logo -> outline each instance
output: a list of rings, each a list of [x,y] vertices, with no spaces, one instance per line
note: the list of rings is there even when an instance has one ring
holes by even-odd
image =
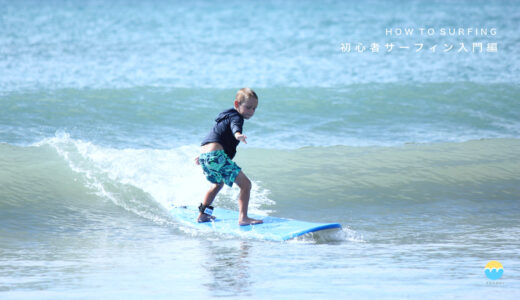
[[[485,274],[487,278],[492,280],[496,280],[500,279],[503,275],[504,271],[503,267],[501,263],[497,261],[491,261],[486,264],[485,269]]]

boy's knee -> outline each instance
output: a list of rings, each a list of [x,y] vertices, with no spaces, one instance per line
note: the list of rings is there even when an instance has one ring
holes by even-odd
[[[250,178],[246,178],[243,183],[241,187],[240,185],[240,188],[246,190],[251,190],[252,186],[252,184],[250,180],[248,179]]]
[[[220,183],[212,185],[211,189],[214,191],[218,191],[223,187],[224,183]]]

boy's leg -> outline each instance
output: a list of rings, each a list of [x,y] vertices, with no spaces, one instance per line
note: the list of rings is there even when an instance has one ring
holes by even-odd
[[[208,206],[212,203],[218,193],[221,189],[223,187],[224,183],[219,183],[221,184],[213,184],[205,196],[202,203],[203,205]],[[206,222],[207,222],[214,219],[216,217],[207,215],[208,214],[199,213],[198,219],[197,219],[199,223]]]
[[[251,186],[252,186],[251,182],[245,174],[241,171],[236,177],[234,182],[240,187],[239,202],[239,225],[259,224],[264,222],[262,220],[258,220],[250,218],[247,215],[250,196]]]

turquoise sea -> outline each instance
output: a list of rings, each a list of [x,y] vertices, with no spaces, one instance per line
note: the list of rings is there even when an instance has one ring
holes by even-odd
[[[520,293],[520,3],[516,1],[190,1],[0,0],[0,299],[201,299],[205,298],[258,299],[519,299]],[[240,145],[235,160],[253,182],[251,213],[318,222],[341,222],[343,230],[330,234],[318,234],[280,243],[198,232],[175,221],[166,210],[171,205],[198,205],[209,185],[193,160],[217,113],[231,107],[237,89],[248,86],[260,96],[257,112],[243,127],[249,143]],[[238,188],[223,188],[214,205],[236,210]],[[484,269],[491,261],[499,261],[504,269]]]

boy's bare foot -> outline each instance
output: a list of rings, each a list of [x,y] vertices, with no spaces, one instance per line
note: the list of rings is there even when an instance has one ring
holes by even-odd
[[[215,218],[217,217],[206,214],[201,213],[200,215],[199,213],[198,220],[197,218],[198,223],[202,223],[211,221],[217,219]]]
[[[249,218],[248,217],[238,221],[240,226],[252,225],[259,224],[263,223],[263,220],[260,220]]]

